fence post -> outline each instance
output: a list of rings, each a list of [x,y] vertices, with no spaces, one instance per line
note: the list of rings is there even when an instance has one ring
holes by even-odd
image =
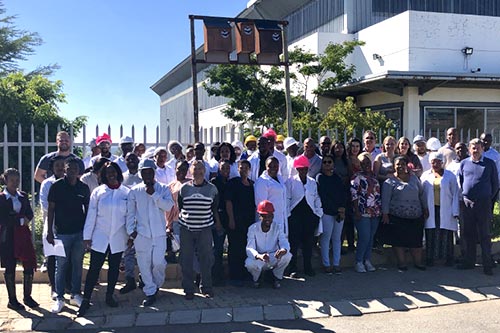
[[[18,126],[18,142],[17,140],[18,148],[18,164],[17,168],[21,174],[19,187],[22,188],[22,164],[22,127],[20,123]]]
[[[7,124],[5,124],[4,127],[4,133],[3,152],[3,166],[4,170],[8,168],[8,131]]]
[[[34,175],[35,157],[35,142],[34,129],[34,125],[32,124],[30,128],[30,134],[31,140],[30,144],[31,156],[30,161],[31,159],[31,167],[30,169],[31,175]],[[33,209],[34,210],[36,206],[35,199],[35,181],[34,177],[30,177],[31,179],[31,205]],[[35,220],[34,217],[31,221],[31,225],[32,239],[34,243],[35,241]]]

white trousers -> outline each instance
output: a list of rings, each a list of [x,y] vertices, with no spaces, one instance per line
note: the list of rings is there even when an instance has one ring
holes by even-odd
[[[148,238],[138,234],[134,242],[138,265],[144,285],[143,291],[147,297],[155,294],[158,288],[162,286],[165,280],[165,271],[167,263],[165,259],[166,245],[166,236],[163,236]]]
[[[292,257],[292,253],[288,252],[280,258],[282,259],[277,259],[270,254],[270,259],[268,263],[251,257],[247,257],[245,261],[245,266],[250,273],[253,277],[253,282],[257,282],[263,270],[272,270],[274,276],[278,279],[282,279],[283,277],[284,271],[288,265]]]

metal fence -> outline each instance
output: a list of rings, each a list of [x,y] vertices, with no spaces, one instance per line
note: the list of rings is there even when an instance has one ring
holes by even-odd
[[[20,125],[14,128],[3,125],[3,139],[0,143],[0,152],[3,156],[1,170],[11,167],[17,168],[21,173],[21,179],[29,179],[30,184],[21,184],[21,187],[30,192],[33,208],[37,204],[36,199],[39,186],[35,181],[33,175],[39,159],[45,154],[56,149],[55,137],[49,137],[49,128],[45,124],[43,140],[35,140],[35,128],[31,124],[29,138],[28,140]],[[95,131],[84,126],[76,137],[73,128],[68,131],[72,140],[74,151],[78,152],[83,158],[89,152],[88,141],[106,131],[111,137],[115,133],[111,126],[104,128],[96,126]],[[148,142],[148,130],[145,126],[139,131],[133,125],[129,131],[125,131],[122,125],[118,129],[118,138],[127,135],[132,137],[136,143],[141,142],[147,147],[167,146],[167,142],[160,142],[160,130],[158,125],[153,130],[153,140]],[[336,129],[325,131],[297,131],[296,139],[302,142],[306,137],[311,137],[317,140],[323,135],[327,135],[334,139],[346,142],[352,137],[362,138],[363,129],[351,134],[344,130]],[[208,133],[219,133],[219,135],[201,135],[202,140],[208,148],[215,141],[232,141],[237,139],[244,141],[242,134],[236,133],[234,127],[226,131],[222,128],[208,128]],[[418,134],[423,134],[426,138],[437,137],[442,143],[446,142],[446,129],[429,130],[426,134],[413,131],[409,134],[406,130],[402,133],[396,130],[386,132],[378,131],[377,142],[379,146],[386,135],[392,135],[398,138],[402,134],[411,140]],[[461,142],[467,142],[481,134],[480,129],[459,129],[459,137]],[[500,140],[500,129],[493,132],[493,146],[498,147]],[[113,143],[111,147],[117,148],[119,143]],[[15,131],[18,139],[13,139]],[[13,155],[16,162],[12,162]]]

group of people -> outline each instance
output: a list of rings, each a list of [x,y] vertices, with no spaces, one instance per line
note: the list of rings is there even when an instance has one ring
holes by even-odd
[[[153,305],[165,278],[166,260],[175,260],[175,251],[179,253],[185,299],[192,300],[197,292],[206,297],[214,297],[214,286],[227,282],[240,287],[248,280],[259,288],[269,274],[274,288],[280,288],[283,276],[316,275],[312,262],[314,248],[319,248],[324,274],[341,274],[342,241],[347,241],[347,248],[355,251],[355,271],[360,273],[373,272],[376,268],[371,261],[372,248],[385,244],[393,246],[399,271],[407,271],[406,250],[410,251],[415,269],[423,270],[441,260],[448,266],[455,265],[454,243],[460,238],[461,259],[456,268],[473,269],[476,262],[476,242],[481,244],[483,271],[491,276],[494,263],[491,254],[491,230],[492,212],[499,188],[500,154],[491,146],[492,136],[486,133],[466,144],[459,142],[456,128],[447,130],[447,142],[442,148],[437,139],[417,135],[414,139],[385,137],[380,148],[376,147],[376,134],[367,130],[361,139],[353,138],[346,145],[327,136],[320,137],[318,146],[311,137],[300,143],[292,137],[283,137],[270,128],[258,138],[250,134],[244,141],[216,143],[210,148],[210,158],[205,158],[205,144],[198,142],[187,147],[184,155],[182,143],[173,140],[165,147],[147,149],[126,136],[120,139],[120,157],[110,153],[111,139],[106,133],[91,141],[92,156],[84,161],[72,154],[70,135],[61,131],[56,136],[57,150],[42,157],[35,171],[35,178],[40,184],[40,199],[44,220],[44,247],[63,246],[64,253],[47,257],[47,269],[54,299],[52,312],[59,313],[65,305],[64,293],[70,292],[70,303],[78,307],[78,316],[85,316],[91,305],[91,297],[105,259],[109,265],[105,303],[111,307],[119,306],[114,294],[121,266],[125,270],[126,285],[119,290],[122,295],[137,288],[136,263],[140,273],[140,285],[145,295],[143,306]],[[26,193],[19,190],[19,171],[7,168],[1,176],[5,186],[0,195],[0,255],[9,297],[8,307],[17,311],[24,307],[16,298],[14,277],[16,262],[21,261],[24,267],[24,304],[32,308],[39,305],[30,295],[36,261],[27,223],[34,217]],[[82,268],[85,250],[90,252],[90,265],[81,295]],[[222,258],[227,240],[227,272]],[[302,263],[297,262],[301,250]]]

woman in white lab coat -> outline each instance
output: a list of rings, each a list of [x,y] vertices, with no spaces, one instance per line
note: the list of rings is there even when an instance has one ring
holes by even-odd
[[[443,155],[440,153],[432,152],[429,157],[432,168],[422,174],[421,179],[424,193],[429,209],[429,216],[425,222],[426,252],[426,265],[431,267],[436,259],[446,259],[445,263],[448,267],[454,264],[453,253],[453,236],[458,228],[457,220],[459,216],[459,190],[456,178],[453,173],[447,170],[443,169]]]
[[[93,289],[99,277],[99,273],[107,256],[109,265],[107,284],[106,300],[106,304],[111,307],[117,307],[119,303],[112,297],[119,273],[119,266],[123,252],[127,247],[128,236],[126,229],[127,200],[129,191],[128,187],[122,185],[123,177],[120,167],[115,162],[107,162],[103,167],[101,173],[101,185],[92,192],[83,235],[85,247],[91,250],[90,267],[86,278],[84,292],[84,299],[77,314],[79,316],[83,316],[90,306],[90,300]]]

